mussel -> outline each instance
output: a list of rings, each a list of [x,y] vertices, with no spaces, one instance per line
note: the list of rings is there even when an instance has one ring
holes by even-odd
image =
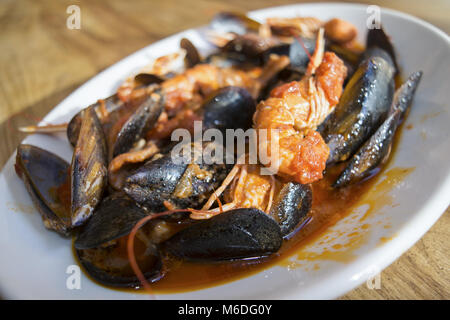
[[[386,118],[393,99],[395,84],[394,77],[398,70],[393,47],[387,36],[382,29],[369,30],[367,37],[366,50],[362,56],[362,61],[348,82],[338,104],[335,109],[318,129],[321,133],[330,148],[330,154],[327,164],[329,165],[349,159],[366,141],[378,128]]]
[[[117,193],[103,199],[92,217],[81,230],[74,243],[78,258],[80,262],[90,276],[101,283],[117,287],[137,287],[141,284],[135,275],[128,261],[126,242],[127,236],[138,221],[150,214],[136,205],[134,201],[122,194]],[[152,282],[159,280],[164,274],[162,258],[157,244],[173,234],[164,235],[160,233],[156,234],[152,232],[161,221],[154,220],[151,225],[147,223],[145,232],[143,231],[136,244],[135,249],[137,261],[147,281]]]
[[[74,151],[71,166],[71,214],[72,226],[80,226],[91,216],[95,208],[100,201],[107,183],[107,150],[105,136],[100,122],[95,111],[94,107],[90,107],[84,111],[79,136]]]
[[[215,188],[217,188],[225,177],[228,171],[228,166],[224,163],[226,162],[207,164],[197,160],[200,152],[200,157],[205,147],[215,144],[215,141],[210,143],[206,143],[201,147],[194,145],[191,146],[191,159],[185,159],[184,155],[174,154],[170,150],[164,154],[159,153],[154,156],[147,162],[130,175],[125,181],[123,189],[127,195],[153,212],[165,211],[168,205],[183,208],[191,207],[198,208],[206,201]],[[222,148],[222,146],[217,146],[217,148]]]
[[[163,96],[160,92],[160,90],[156,90],[147,96],[136,111],[132,114],[122,127],[119,133],[118,133],[114,144],[112,156],[115,157],[130,150],[136,142],[140,139],[153,127],[162,111],[164,105]]]
[[[249,208],[242,208],[228,211],[220,214],[208,220],[197,223],[180,231],[161,245],[168,253],[178,258],[196,261],[214,261],[261,257],[269,255],[279,250],[283,241],[280,227],[274,219],[260,210]]]
[[[41,216],[45,227],[66,236],[70,233],[71,226],[70,207],[70,191],[69,164],[58,156],[52,153],[35,146],[25,144],[21,144],[17,150],[15,169],[19,177],[23,179],[25,186]]]
[[[364,59],[374,56],[379,56],[390,62],[395,68],[397,74],[399,69],[394,48],[388,36],[382,27],[379,28],[369,29],[366,40],[366,50],[363,56],[363,60]]]
[[[201,63],[202,59],[197,49],[194,45],[190,40],[186,38],[182,38],[180,41],[180,48],[184,49],[186,51],[185,62],[186,68],[191,68],[196,65],[200,63]]]
[[[335,182],[333,187],[342,187],[359,181],[374,174],[379,169],[381,165],[385,163],[389,157],[392,147],[394,135],[401,121],[409,107],[421,78],[422,72],[419,71],[412,74],[404,84],[396,91],[392,105],[389,112],[389,116],[371,137],[364,144],[352,158],[346,167]]]
[[[77,142],[81,125],[82,120],[84,111],[89,107],[93,107],[97,113],[97,116],[101,119],[102,114],[101,109],[103,108],[109,113],[113,112],[123,107],[125,103],[118,98],[117,93],[105,99],[100,100],[77,113],[70,121],[67,127],[67,137],[72,146],[75,146]]]
[[[361,64],[351,78],[348,83],[336,108],[325,121],[323,125],[320,129],[322,134],[330,149],[328,164],[333,164],[340,161],[344,161],[351,157],[362,144],[369,138],[385,119],[392,101],[394,92],[394,75],[395,69],[385,60],[379,57],[372,57]]]
[[[279,224],[281,231],[283,237],[287,238],[297,231],[297,228],[301,228],[303,224],[307,220],[312,204],[312,188],[308,185],[304,185],[293,182],[289,182],[284,184],[279,193],[275,199],[269,214]]]
[[[225,135],[227,129],[241,129],[246,130],[252,126],[252,118],[256,109],[256,105],[255,101],[247,90],[241,87],[225,87],[215,92],[205,100],[202,107],[203,113],[203,127],[206,129],[214,128],[220,130]]]

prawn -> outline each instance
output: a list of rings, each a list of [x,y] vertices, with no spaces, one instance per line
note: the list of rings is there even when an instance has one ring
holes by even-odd
[[[318,34],[315,51],[309,62],[306,74],[300,81],[294,81],[280,86],[273,89],[268,99],[259,103],[253,118],[255,127],[259,136],[259,129],[267,129],[267,139],[260,147],[267,148],[267,156],[276,164],[280,175],[284,175],[302,184],[311,183],[322,178],[329,152],[328,147],[319,133],[315,131],[317,127],[333,110],[337,104],[342,93],[342,87],[347,72],[343,61],[331,52],[324,52],[324,31],[321,27]],[[279,153],[277,157],[271,155],[270,143],[278,143]],[[277,136],[271,134],[272,129],[278,130]]]

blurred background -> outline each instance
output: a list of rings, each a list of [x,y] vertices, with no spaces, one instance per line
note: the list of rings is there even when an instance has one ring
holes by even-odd
[[[15,129],[19,126],[35,123],[75,89],[99,72],[137,50],[153,42],[183,30],[205,24],[219,11],[248,11],[272,6],[313,1],[263,0],[162,0],[113,0],[109,1],[91,0],[78,1],[72,0],[0,0],[0,135],[0,168],[5,163],[24,136]],[[346,295],[343,299],[450,299],[450,280],[448,276],[448,239],[450,235],[450,213],[448,209],[437,224],[409,251],[382,273],[382,290],[370,290],[363,286]],[[381,0],[364,2],[398,10],[414,15],[431,23],[448,33],[450,32],[450,1],[442,0],[397,0],[393,1]],[[81,30],[71,30],[66,27],[66,21],[69,15],[66,11],[70,5],[79,5],[81,12]]]

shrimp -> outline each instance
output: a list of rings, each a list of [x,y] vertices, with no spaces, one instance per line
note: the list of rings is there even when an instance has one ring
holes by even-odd
[[[277,164],[279,174],[289,177],[302,184],[311,183],[322,178],[329,152],[328,147],[319,133],[315,131],[318,126],[336,106],[342,93],[343,82],[346,76],[346,68],[342,60],[333,53],[324,51],[323,29],[320,29],[314,53],[309,63],[305,76],[299,81],[294,81],[280,86],[273,89],[268,99],[259,103],[253,119],[255,129],[268,129],[267,138],[262,146],[267,148],[267,153],[271,160]],[[271,155],[270,143],[278,143],[279,156]],[[277,137],[271,133],[271,129],[278,129]]]

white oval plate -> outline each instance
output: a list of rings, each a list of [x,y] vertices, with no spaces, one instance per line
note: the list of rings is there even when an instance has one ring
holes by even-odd
[[[387,171],[397,168],[412,168],[404,178],[381,177],[379,184],[368,195],[374,199],[376,212],[362,219],[368,208],[363,199],[349,216],[340,221],[314,243],[303,250],[310,259],[292,261],[288,267],[276,266],[249,277],[223,285],[192,292],[156,296],[161,299],[320,299],[336,298],[361,284],[373,274],[389,265],[416,242],[427,231],[446,209],[450,201],[450,154],[449,113],[450,89],[448,84],[450,47],[449,37],[437,28],[417,18],[395,11],[382,9],[381,22],[388,34],[392,36],[404,77],[416,70],[422,70],[424,74],[406,124],[412,125],[412,129],[404,131],[394,159]],[[71,252],[71,241],[45,229],[40,217],[34,208],[22,182],[14,172],[14,155],[3,168],[0,178],[0,294],[5,298],[42,299],[147,299],[145,295],[110,290],[92,282],[83,274],[81,278],[81,289],[69,290],[66,285],[68,267],[76,263]],[[209,50],[196,29],[177,34],[142,49],[102,72],[72,93],[45,117],[45,121],[56,123],[69,120],[77,111],[100,98],[110,95],[127,75],[145,65],[150,59],[176,50],[180,37],[187,37],[204,50]],[[339,17],[352,22],[358,27],[362,43],[366,32],[367,6],[350,4],[304,4],[265,9],[252,12],[251,17],[258,19],[274,16],[315,16],[324,20]],[[34,135],[26,138],[24,142],[36,145],[58,154],[70,162],[72,150],[64,136]],[[383,185],[391,185],[387,190]]]

